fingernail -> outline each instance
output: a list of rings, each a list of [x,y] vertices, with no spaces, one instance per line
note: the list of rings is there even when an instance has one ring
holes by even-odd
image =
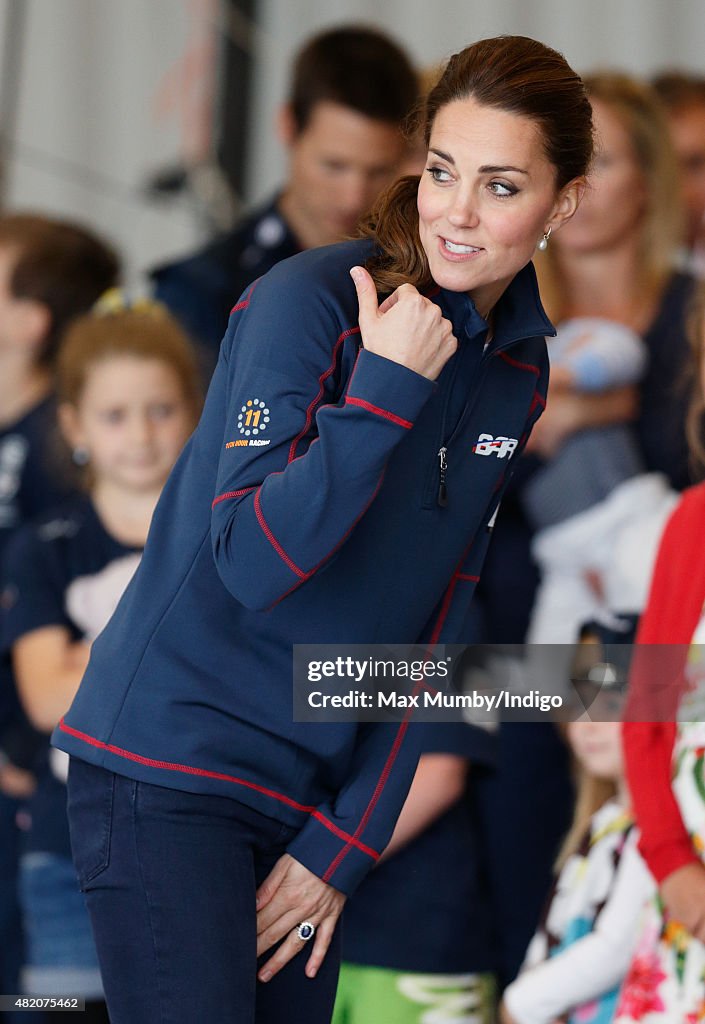
[[[315,977],[317,972],[315,968],[306,968],[305,974],[306,972],[307,977],[311,978]]]
[[[355,282],[360,282],[362,275],[361,268],[357,266],[350,269],[350,274]]]
[[[264,971],[259,976],[259,981],[266,983],[271,979],[272,975],[270,971]]]
[[[259,909],[261,905],[261,898],[257,897],[256,900],[256,909]]]

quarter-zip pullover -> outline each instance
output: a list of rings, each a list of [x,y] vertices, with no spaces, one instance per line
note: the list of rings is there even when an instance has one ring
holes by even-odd
[[[288,852],[325,880],[349,894],[383,851],[412,779],[417,755],[409,724],[297,723],[292,717],[292,645],[296,643],[369,643],[460,642],[496,510],[511,469],[545,403],[547,363],[544,335],[554,332],[540,305],[532,266],[520,271],[495,308],[493,341],[469,297],[437,289],[430,295],[453,325],[459,347],[435,383],[361,347],[356,293],[348,269],[370,257],[372,242],[356,241],[305,252],[281,263],[258,281],[234,307],[201,420],[180,458],[158,503],[141,565],[108,627],[95,642],[86,675],[72,707],[54,734],[54,742],[74,756],[153,784],[232,797],[301,830]]]

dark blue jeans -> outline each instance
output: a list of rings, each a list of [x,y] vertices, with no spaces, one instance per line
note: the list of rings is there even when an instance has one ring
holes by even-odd
[[[229,798],[199,795],[138,782],[72,758],[69,776],[69,817],[74,858],[81,887],[86,894],[112,1024],[190,1024],[200,1021],[240,1024],[327,1024],[332,1014],[340,956],[340,928],[315,979],[308,979],[303,971],[311,949],[307,947],[267,984],[257,982],[255,893],[296,831]]]

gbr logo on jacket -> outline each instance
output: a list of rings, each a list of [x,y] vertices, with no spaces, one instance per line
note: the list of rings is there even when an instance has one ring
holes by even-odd
[[[501,435],[495,436],[488,433],[480,433],[477,441],[472,450],[474,454],[484,456],[490,456],[494,455],[501,459],[511,456],[518,446],[518,440]]]

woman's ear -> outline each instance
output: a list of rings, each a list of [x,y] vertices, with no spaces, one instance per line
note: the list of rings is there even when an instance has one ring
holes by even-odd
[[[549,224],[553,231],[557,230],[572,217],[578,208],[585,192],[587,185],[587,181],[584,175],[573,179],[562,188],[556,201]]]

